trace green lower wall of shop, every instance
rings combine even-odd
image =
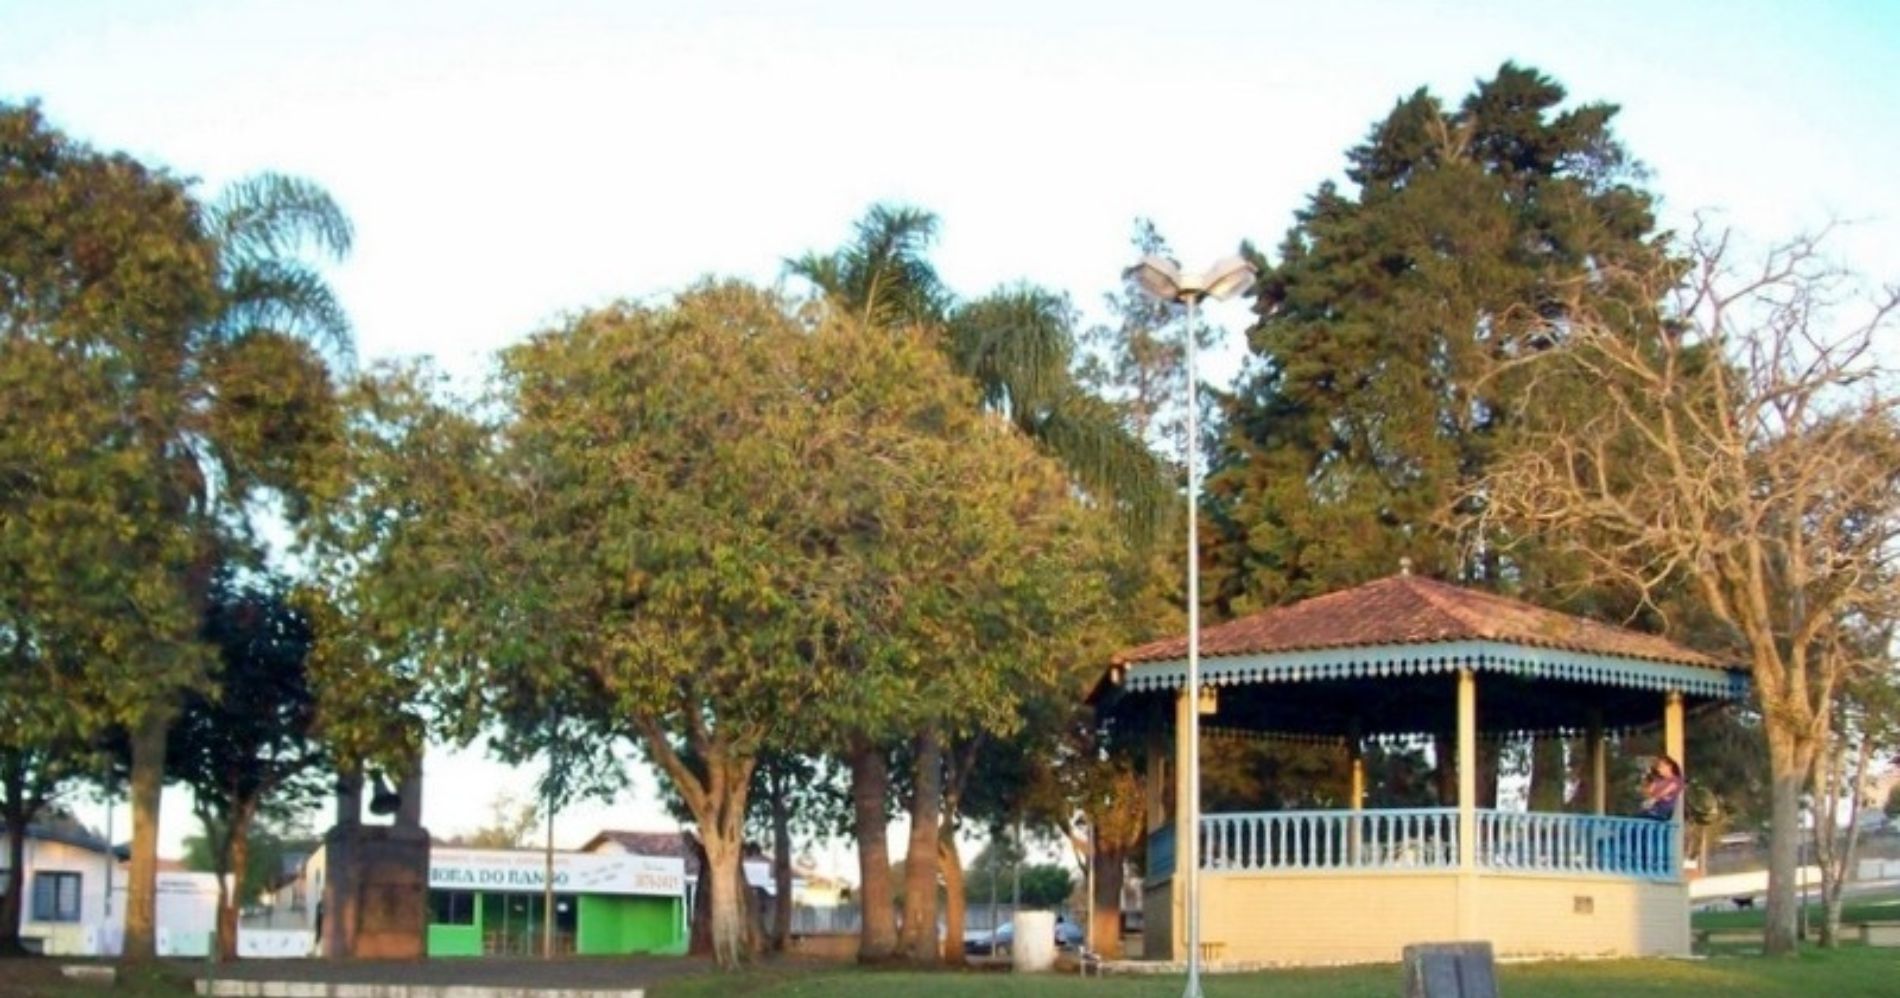
[[[589,895],[579,897],[577,951],[584,955],[600,955],[638,953],[683,954],[688,946],[681,927],[681,902],[678,898]]]
[[[583,955],[610,955],[639,953],[677,955],[686,953],[687,942],[680,924],[682,900],[675,898],[596,895],[583,895],[578,898],[576,951]],[[426,954],[433,957],[483,956],[483,926],[489,914],[486,896],[478,895],[475,925],[430,924],[427,928]]]
[[[483,951],[480,924],[474,926],[430,924],[427,929],[426,952],[428,956],[481,956]]]

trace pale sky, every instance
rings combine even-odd
[[[330,275],[354,319],[362,358],[431,354],[462,374],[481,372],[491,351],[570,312],[620,297],[663,296],[709,273],[775,282],[785,256],[838,245],[866,206],[883,199],[917,203],[943,218],[936,260],[949,285],[970,296],[1022,278],[1064,291],[1092,311],[1129,260],[1130,221],[1151,216],[1190,266],[1232,251],[1243,238],[1271,249],[1315,185],[1340,173],[1344,152],[1405,93],[1425,85],[1453,103],[1508,58],[1553,74],[1576,99],[1619,103],[1618,134],[1649,167],[1671,225],[1709,208],[1756,241],[1776,238],[1838,218],[1859,222],[1833,243],[1843,260],[1879,281],[1900,281],[1900,2],[1747,3],[1315,2],[1149,3],[961,0],[956,3],[620,2],[0,0],[0,100],[40,99],[49,118],[70,133],[202,179],[207,188],[265,168],[304,175],[328,187],[356,222],[357,252]],[[424,820],[440,835],[480,824],[496,790],[525,790],[532,779],[468,752],[430,755]],[[646,774],[627,800],[566,815],[556,841],[576,845],[599,827],[667,827]],[[162,821],[167,853],[192,829],[184,798],[169,794]],[[1213,365],[1217,382],[1236,368],[1233,348]],[[1216,315],[1238,329],[1242,314],[1231,305]]]

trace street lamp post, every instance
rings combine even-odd
[[[1185,693],[1190,699],[1186,730],[1180,734],[1188,745],[1187,778],[1188,790],[1180,808],[1176,835],[1176,868],[1186,865],[1185,898],[1187,927],[1188,975],[1184,998],[1203,998],[1200,981],[1199,828],[1200,823],[1199,720],[1200,712],[1198,538],[1199,449],[1195,327],[1198,304],[1205,299],[1226,300],[1244,292],[1252,285],[1256,270],[1241,256],[1226,257],[1205,272],[1183,276],[1174,262],[1149,255],[1125,273],[1147,293],[1160,299],[1186,305],[1185,362],[1187,385],[1186,459],[1188,474],[1187,505],[1187,587],[1188,643]]]

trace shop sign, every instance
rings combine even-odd
[[[578,894],[643,895],[682,896],[684,888],[684,863],[680,858],[630,855],[630,854],[554,853],[553,879],[555,891]],[[432,848],[430,856],[429,886],[433,889],[515,892],[537,892],[545,889],[547,862],[545,853],[527,851]]]

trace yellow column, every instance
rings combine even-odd
[[[1457,711],[1458,847],[1457,931],[1461,940],[1471,938],[1477,927],[1476,894],[1476,745],[1477,735],[1475,675],[1470,668],[1461,668],[1457,676]]]
[[[1363,809],[1366,794],[1364,761],[1362,747],[1356,738],[1350,746],[1351,778],[1350,793],[1352,810],[1358,811]]]
[[[1687,774],[1685,754],[1684,707],[1681,691],[1671,690],[1666,693],[1664,715],[1664,752],[1680,766],[1685,780]],[[1671,844],[1674,855],[1673,871],[1680,876],[1682,866],[1683,846],[1683,814],[1687,795],[1685,783],[1684,792],[1678,795],[1674,809],[1675,833]]]
[[[1475,676],[1469,668],[1459,669],[1457,692],[1457,750],[1459,866],[1465,870],[1475,869],[1476,824],[1475,813],[1476,789],[1476,742],[1477,738]]]
[[[1669,690],[1665,698],[1664,721],[1664,752],[1686,771],[1684,720],[1684,707],[1681,691]],[[1678,801],[1677,818],[1681,817],[1681,797]]]
[[[1365,773],[1362,742],[1357,721],[1352,724],[1347,746],[1350,766],[1350,810],[1355,813],[1348,829],[1348,854],[1352,863],[1357,864],[1362,860],[1360,847],[1361,829],[1358,814],[1363,808],[1365,797]]]
[[[1175,842],[1175,871],[1171,881],[1172,921],[1171,930],[1173,959],[1186,959],[1188,941],[1187,879],[1190,871],[1198,868],[1198,843],[1199,803],[1192,791],[1189,777],[1192,765],[1190,754],[1193,748],[1187,736],[1194,711],[1198,709],[1197,691],[1184,688],[1177,694],[1175,734],[1175,797],[1174,820]]]
[[[1591,708],[1588,715],[1588,727],[1586,733],[1586,745],[1592,812],[1598,816],[1606,814],[1607,796],[1607,757],[1602,708]]]

